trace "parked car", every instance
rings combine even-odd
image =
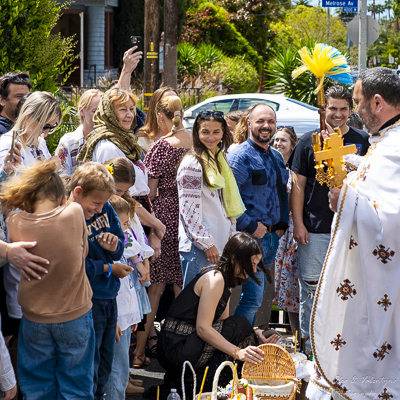
[[[225,114],[231,111],[240,110],[244,111],[250,106],[256,103],[263,103],[269,105],[275,110],[277,117],[277,126],[293,126],[298,136],[313,129],[319,127],[319,118],[318,109],[305,103],[280,95],[256,93],[250,94],[243,94],[225,95],[209,98],[202,102],[185,110],[183,121],[184,126],[188,129],[192,129],[194,120],[199,112],[205,110],[212,110],[221,111]]]

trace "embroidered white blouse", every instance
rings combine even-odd
[[[221,196],[221,190],[211,191],[209,187],[204,184],[202,167],[193,155],[186,155],[182,161],[178,169],[177,178],[179,201],[180,218],[179,225],[179,251],[186,252],[190,251],[192,242],[198,248],[203,251],[208,249],[215,245],[221,256],[224,246],[236,229],[236,225],[231,223],[231,219],[227,219]]]
[[[77,161],[77,157],[81,148],[85,142],[83,130],[83,125],[80,125],[75,131],[65,134],[60,140],[56,150],[55,154],[60,158],[63,170],[62,173],[68,175],[72,175],[76,169],[78,165]]]
[[[122,157],[126,158],[125,154],[113,143],[107,140],[101,140],[97,145],[93,153],[92,160],[97,162],[104,163],[109,160],[116,157]],[[148,174],[146,169],[142,161],[138,160],[133,163],[135,169],[136,177],[135,184],[129,189],[129,193],[133,196],[143,196],[147,195],[150,191],[148,184]]]

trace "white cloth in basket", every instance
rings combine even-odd
[[[274,396],[287,397],[291,395],[293,391],[294,387],[294,382],[292,381],[283,384],[282,385],[283,381],[277,380],[253,379],[251,385],[252,389],[253,387],[255,399],[259,396]]]

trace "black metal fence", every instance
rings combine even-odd
[[[77,105],[81,95],[83,92],[89,89],[98,89],[102,91],[108,90],[104,87],[94,86],[81,87],[75,86],[64,86],[60,89],[63,96],[74,105]],[[198,103],[201,101],[201,88],[190,88],[178,87],[178,92],[183,104],[184,109],[185,109]],[[143,88],[132,88],[132,93],[139,98],[138,99],[137,107],[143,110],[144,106],[144,101]]]

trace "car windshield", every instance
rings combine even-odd
[[[296,100],[288,98],[286,100],[288,101],[304,107],[310,110],[316,111],[319,109],[315,107],[303,102]]]
[[[204,104],[193,111],[193,116],[191,117],[195,118],[199,112],[206,110],[222,111],[225,114],[231,111],[232,106],[235,101],[235,99],[231,99],[227,100],[223,100],[215,101]]]

